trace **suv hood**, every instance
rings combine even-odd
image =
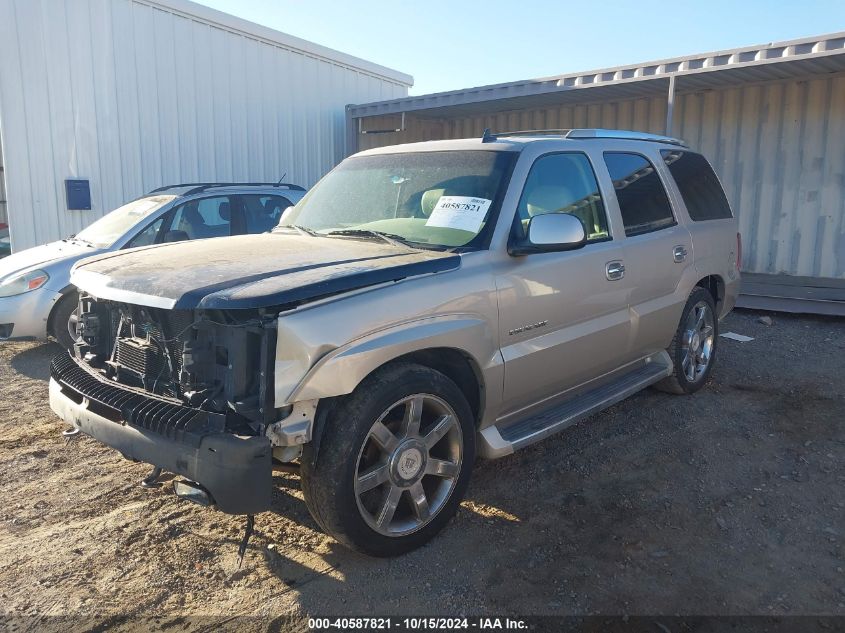
[[[455,269],[460,266],[461,256],[445,252],[416,250],[369,240],[304,236],[285,233],[266,233],[161,245],[86,259],[75,267],[71,277],[72,283],[98,298],[167,309],[251,309],[300,303],[343,292],[403,278]]]

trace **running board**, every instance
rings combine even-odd
[[[501,454],[510,453],[565,429],[585,418],[611,406],[670,375],[672,370],[670,357],[663,352],[652,357],[645,363],[607,382],[537,414],[509,425],[503,428],[490,427],[484,431],[496,431],[500,438],[494,438],[482,431],[493,448],[502,441],[511,450],[494,452]]]

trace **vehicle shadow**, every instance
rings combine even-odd
[[[57,355],[61,353],[65,353],[61,346],[53,342],[48,342],[43,344],[28,348],[21,352],[12,356],[10,363],[12,369],[17,373],[32,379],[44,381],[48,381],[50,376],[50,362]]]
[[[466,594],[471,590],[465,585],[460,588],[444,585],[443,578],[469,572],[471,564],[475,574],[483,576],[492,568],[511,565],[506,556],[489,547],[491,542],[518,538],[515,532],[525,519],[515,514],[507,495],[500,495],[491,482],[497,478],[496,470],[479,461],[476,485],[472,486],[456,515],[443,532],[427,545],[403,555],[391,558],[378,558],[352,551],[334,539],[325,535],[309,513],[302,497],[300,481],[298,475],[275,476],[273,505],[266,519],[256,517],[256,533],[272,544],[253,551],[262,556],[267,567],[285,587],[272,597],[296,591],[300,610],[310,614],[342,613],[352,615],[429,613],[433,602],[444,599],[444,592],[449,593],[449,605],[485,609],[485,604]]]

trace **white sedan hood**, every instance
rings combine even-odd
[[[66,259],[77,259],[83,256],[95,255],[99,250],[77,243],[66,241],[57,241],[14,253],[0,260],[0,279],[26,270]]]

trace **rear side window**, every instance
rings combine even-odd
[[[282,214],[292,204],[286,197],[271,195],[241,195],[244,205],[246,232],[251,234],[256,233],[262,233],[270,230],[278,224]]]
[[[655,168],[646,158],[638,154],[615,152],[604,153],[604,158],[612,180],[623,220],[626,236],[638,235],[670,227],[676,224],[667,194]]]
[[[697,221],[724,219],[733,217],[728,201],[720,183],[710,164],[702,155],[694,153],[670,150],[662,150],[661,155],[677,185],[692,220]]]
[[[209,238],[226,236],[230,235],[231,207],[228,196],[222,196],[190,201],[177,208],[172,219],[167,241],[177,241]]]

